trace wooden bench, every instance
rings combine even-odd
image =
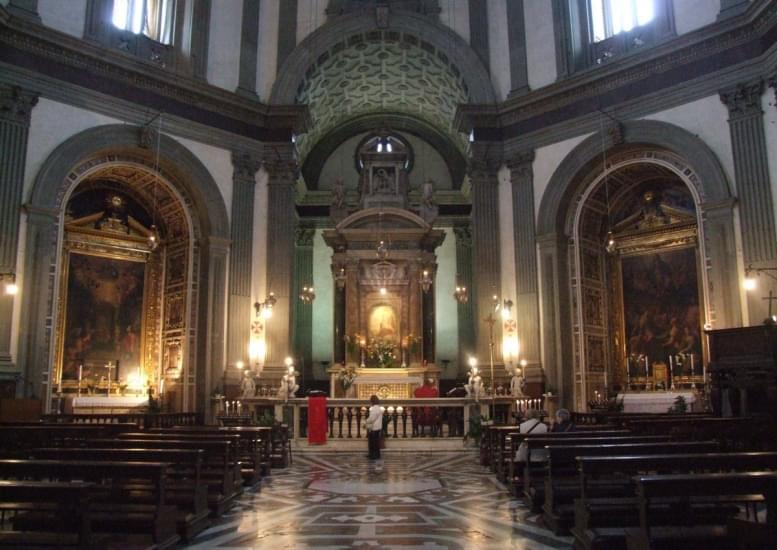
[[[152,429],[150,433],[179,434],[184,434],[196,436],[201,434],[216,435],[226,434],[239,436],[240,458],[243,478],[246,485],[254,485],[260,481],[262,476],[269,475],[271,468],[272,438],[272,428],[256,426],[232,426],[228,427],[216,426],[183,426],[163,429]]]
[[[160,449],[76,448],[44,448],[31,450],[30,457],[40,459],[85,460],[123,462],[163,462],[168,463],[167,473],[166,500],[177,507],[176,518],[177,531],[184,541],[189,541],[210,525],[207,486],[202,476],[202,468],[204,451],[200,449]]]
[[[94,532],[121,536],[121,541],[145,544],[153,544],[158,548],[168,548],[179,542],[174,519],[174,507],[167,503],[165,490],[167,464],[158,462],[116,462],[56,460],[30,460],[6,459],[0,461],[0,477],[7,479],[63,482],[78,481],[92,482],[91,499],[91,525]],[[56,521],[48,509],[41,507],[17,516],[12,520],[14,527],[25,530]]]
[[[627,548],[634,550],[712,548],[719,550],[737,547],[737,542],[730,537],[728,531],[728,519],[721,524],[699,525],[695,519],[693,503],[700,499],[708,499],[716,505],[737,504],[755,495],[762,495],[766,504],[766,524],[772,528],[777,527],[777,472],[747,472],[743,473],[723,473],[638,476],[634,478],[639,504],[640,527],[626,529]],[[671,499],[675,501],[673,522],[668,525],[662,521],[666,516],[661,514],[657,520],[652,514],[654,500]],[[775,540],[762,540],[763,548],[773,547]]]
[[[547,472],[547,447],[566,445],[588,445],[592,446],[622,444],[646,444],[665,443],[669,441],[669,437],[659,436],[641,436],[623,435],[596,437],[581,437],[559,438],[542,434],[538,435],[526,434],[525,440],[527,447],[527,460],[523,469],[523,492],[524,500],[531,509],[539,512],[544,502],[544,482]]]
[[[90,508],[90,493],[95,484],[84,482],[25,481],[0,481],[0,545],[18,548],[32,545],[45,547],[68,546],[83,548],[91,548],[97,546],[97,541],[92,532]],[[25,526],[24,530],[12,525],[15,518],[39,510],[48,510],[51,520],[43,524]]]
[[[10,458],[16,457],[23,458],[28,449],[43,447],[56,447],[70,445],[72,441],[82,441],[93,438],[104,438],[115,437],[120,433],[136,428],[129,424],[86,425],[53,424],[51,425],[37,424],[32,425],[0,425],[0,453],[3,457]]]
[[[234,445],[228,441],[189,440],[159,438],[157,439],[99,439],[86,441],[81,445],[86,448],[153,449],[200,449],[204,451],[201,476],[207,486],[208,504],[211,510],[211,515],[218,517],[230,508],[243,491],[240,464],[236,459],[236,453]]]
[[[624,429],[605,429],[601,430],[587,430],[583,432],[551,432],[543,434],[523,434],[516,432],[512,432],[507,435],[505,439],[505,447],[503,459],[506,465],[506,470],[504,482],[508,484],[511,494],[518,496],[522,495],[523,491],[523,472],[519,472],[515,458],[520,445],[527,436],[536,437],[545,437],[562,440],[584,437],[608,437],[627,436],[631,435],[629,431]]]
[[[622,445],[561,445],[547,447],[548,459],[546,474],[544,482],[544,495],[543,516],[546,524],[558,534],[565,534],[574,521],[574,499],[581,495],[577,457],[595,457],[632,454],[641,455],[702,453],[719,451],[719,445],[715,442],[709,442],[680,442],[638,443]],[[599,491],[603,495],[620,496],[633,494],[630,477],[604,476],[600,479],[590,480],[590,491]]]
[[[731,453],[715,453],[705,453],[616,456],[577,456],[579,478],[579,496],[574,501],[574,526],[572,530],[577,548],[592,549],[617,549],[626,547],[625,528],[639,525],[638,500],[634,494],[632,479],[635,474],[652,472],[665,473],[771,470],[777,469],[777,452]],[[603,478],[620,481],[622,485],[616,485],[616,491],[605,491],[602,484],[596,483]]]

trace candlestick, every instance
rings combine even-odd
[[[674,355],[670,355],[669,357],[670,369],[670,376],[671,382],[670,389],[675,391],[674,363],[675,363],[674,359]]]

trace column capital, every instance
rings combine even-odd
[[[456,246],[472,247],[472,229],[470,224],[466,223],[454,225],[453,229],[456,240]]]
[[[764,84],[763,79],[759,78],[754,80],[737,84],[728,88],[723,89],[719,92],[721,101],[726,105],[729,111],[729,116],[733,119],[762,114],[761,105],[761,98],[764,88]]]
[[[488,142],[476,142],[471,144],[471,153],[468,161],[467,172],[471,179],[485,179],[496,176],[504,161],[502,146],[500,143]]]
[[[271,184],[293,183],[296,179],[299,171],[299,166],[295,157],[293,144],[289,143],[274,143],[272,144],[265,144],[265,148],[262,157],[262,165],[270,177],[268,182]]]
[[[32,108],[37,104],[38,100],[39,94],[24,90],[18,86],[4,84],[0,84],[0,121],[20,124],[29,125]]]
[[[233,166],[233,178],[242,182],[249,183],[255,183],[255,175],[263,163],[262,159],[254,153],[243,151],[232,151],[231,158]]]
[[[298,247],[313,247],[313,242],[315,234],[315,228],[302,226],[298,226],[295,230],[295,245]]]
[[[510,169],[511,175],[511,181],[514,183],[521,181],[531,180],[533,176],[533,162],[535,158],[535,151],[531,149],[516,152],[506,159],[506,166]]]

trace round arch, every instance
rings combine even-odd
[[[734,201],[728,180],[716,156],[701,139],[679,127],[659,121],[631,121],[623,123],[618,142],[612,136],[596,133],[583,141],[564,158],[552,176],[540,203],[537,221],[537,238],[539,257],[539,279],[543,290],[540,303],[543,335],[542,354],[550,382],[557,387],[564,405],[572,406],[575,386],[573,367],[575,363],[572,320],[575,310],[572,298],[574,265],[577,246],[572,229],[581,198],[587,195],[590,187],[601,182],[594,174],[602,171],[602,142],[609,149],[633,151],[635,160],[643,153],[645,162],[665,163],[669,168],[673,157],[682,161],[673,163],[676,174],[690,188],[695,199],[700,227],[704,240],[701,246],[705,258],[701,265],[705,266],[709,309],[707,318],[715,328],[741,325],[741,313],[735,244]]]
[[[55,341],[54,320],[57,316],[58,284],[64,209],[71,191],[92,171],[107,164],[135,162],[149,172],[155,172],[185,200],[193,226],[196,250],[192,259],[192,307],[197,313],[191,324],[198,334],[191,344],[189,356],[192,360],[182,385],[191,393],[188,406],[204,412],[212,380],[217,380],[223,366],[223,331],[219,328],[225,316],[224,300],[218,298],[226,293],[226,260],[229,248],[229,221],[225,205],[215,181],[203,164],[186,148],[171,138],[161,135],[157,162],[156,151],[143,146],[143,128],[129,125],[106,125],[85,130],[63,142],[47,158],[36,177],[25,208],[27,216],[23,287],[35,291],[23,292],[19,360],[37,393],[45,398],[50,393]]]

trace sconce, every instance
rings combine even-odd
[[[456,301],[460,304],[466,304],[468,301],[468,294],[466,286],[460,283],[458,274],[456,278],[457,282],[453,295]]]
[[[14,272],[9,272],[7,273],[0,273],[0,281],[5,281],[5,293],[12,296],[18,294],[19,287],[16,283],[16,276]]]
[[[420,282],[423,292],[426,293],[428,292],[432,285],[433,279],[431,271],[429,268],[424,268],[421,273]]]
[[[315,292],[313,286],[307,287],[309,286],[304,286],[300,292],[299,299],[305,304],[312,304],[315,299]]]
[[[347,278],[345,268],[341,266],[335,270],[334,279],[338,290],[342,290],[345,286]]]
[[[764,273],[776,281],[777,277],[769,272],[777,271],[777,268],[772,267],[760,268],[753,267],[752,265],[749,265],[745,270],[745,278],[743,282],[743,288],[748,291],[756,290],[757,286],[757,279],[754,275],[760,276],[761,273]]]
[[[494,313],[501,313],[502,318],[506,320],[509,318],[513,305],[513,300],[505,299],[500,303],[499,298],[494,294],[492,298],[494,305]]]
[[[256,315],[257,317],[261,316],[266,319],[270,318],[272,315],[272,310],[277,301],[277,300],[274,296],[274,292],[270,292],[268,296],[264,302],[255,302],[254,306],[256,311]]]

